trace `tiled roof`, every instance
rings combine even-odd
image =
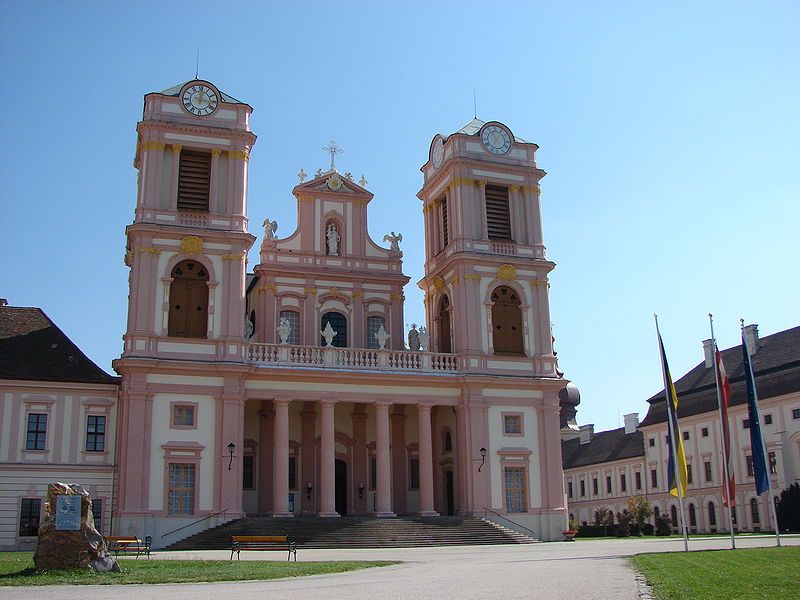
[[[759,400],[800,390],[800,326],[760,338],[756,353],[751,357]],[[675,385],[679,400],[678,418],[717,410],[717,396],[713,366],[708,367],[702,362],[676,381]],[[722,351],[722,359],[731,384],[731,405],[740,405],[746,403],[746,395],[741,344]],[[649,399],[650,407],[640,426],[646,426],[667,421],[663,390]]]
[[[466,135],[473,136],[477,135],[480,130],[486,122],[481,120],[477,118],[473,118],[470,122],[455,132],[455,134],[462,134]],[[518,137],[515,134],[514,140],[519,143],[530,143],[523,139]]]
[[[178,96],[178,95],[185,84],[195,80],[190,80],[171,87],[165,90],[160,91],[159,93],[166,96]],[[240,101],[225,93],[220,90],[220,92],[223,102],[229,103],[240,104],[247,104]]]
[[[0,310],[0,379],[94,383],[116,383],[118,379],[108,374],[89,359],[47,316],[40,308],[34,308],[2,306]]]
[[[644,456],[644,435],[638,430],[630,434],[626,434],[624,427],[618,429],[596,433],[588,444],[580,444],[580,438],[574,438],[562,442],[562,460],[563,468],[567,469],[630,458]]]

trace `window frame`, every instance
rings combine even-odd
[[[43,412],[27,411],[26,426],[25,451],[39,451],[37,452],[47,451],[47,429],[49,418],[49,411]],[[36,417],[34,425],[34,429],[31,429],[32,424],[31,417]],[[31,435],[35,436],[31,442]]]
[[[331,323],[331,326],[337,334],[331,341],[331,347],[338,348],[349,348],[349,340],[350,336],[348,330],[349,324],[347,315],[338,310],[330,309],[319,317],[320,331],[324,331],[326,324],[326,316]],[[341,332],[337,326],[333,324],[339,319],[345,325]],[[320,346],[326,347],[326,343],[320,332]],[[339,318],[337,319],[331,319],[332,315]],[[342,331],[345,334],[342,336]],[[344,341],[342,344],[342,338]]]
[[[301,312],[293,307],[289,308],[281,307],[278,314],[278,324],[283,317],[289,319],[290,331],[287,340],[287,345],[301,345],[302,343],[301,320]],[[280,337],[275,341],[280,344]],[[288,317],[291,313],[292,317]]]
[[[505,437],[524,437],[524,412],[516,412],[506,411],[501,413],[501,419],[503,435]],[[510,419],[516,419],[518,426],[518,431],[509,431],[508,426]]]
[[[182,400],[178,401],[170,401],[170,429],[183,430],[195,430],[198,428],[199,406],[199,402],[185,401]],[[192,424],[181,424],[177,422],[178,412],[188,408],[192,408]]]
[[[18,537],[34,537],[38,536],[38,530],[41,523],[41,514],[42,502],[41,498],[21,497],[17,513],[18,517],[18,524],[17,531]],[[36,522],[35,527],[32,523],[33,518],[35,513]],[[30,531],[35,531],[32,533],[27,533]]]
[[[106,415],[86,414],[86,427],[85,444],[84,448],[86,452],[98,453],[102,453],[106,452],[106,429],[107,419]],[[90,431],[90,420],[95,419],[94,431]],[[102,421],[102,431],[97,431],[100,418]],[[94,436],[91,440],[90,445],[90,436]]]

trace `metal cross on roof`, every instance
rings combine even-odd
[[[335,165],[335,155],[343,153],[345,151],[340,147],[338,147],[334,139],[332,139],[329,146],[323,147],[323,151],[330,153],[331,157],[330,168],[329,172],[337,172]]]

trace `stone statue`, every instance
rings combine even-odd
[[[341,239],[336,227],[333,223],[329,223],[327,228],[326,235],[327,244],[328,250],[328,254],[332,256],[339,256],[339,243]]]
[[[381,324],[378,332],[374,334],[375,338],[379,345],[379,349],[384,350],[387,340],[391,337],[386,331],[383,324]]]
[[[396,234],[392,230],[391,234],[386,234],[382,240],[390,242],[390,251],[396,252],[400,252],[399,244],[403,238],[402,234]]]
[[[332,329],[331,325],[329,320],[326,324],[325,329],[320,332],[326,343],[325,344],[326,347],[331,347],[333,338],[337,335],[337,332]]]
[[[272,221],[268,218],[263,221],[264,233],[264,240],[272,241],[276,239],[275,232],[277,231],[278,225],[277,221]]]
[[[290,324],[288,318],[282,317],[279,321],[279,325],[277,329],[281,344],[286,344],[291,331]]]
[[[423,326],[419,330],[419,340],[421,347],[422,352],[428,352],[430,345],[430,335],[427,331],[427,328]]]
[[[411,323],[411,328],[408,334],[408,341],[409,349],[413,351],[420,351],[420,342],[419,333],[416,328],[417,327],[415,323]]]
[[[245,317],[245,339],[249,339],[253,336],[254,332],[254,326],[252,322],[249,318]]]

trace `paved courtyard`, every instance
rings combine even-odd
[[[166,585],[84,586],[62,586],[2,589],[3,600],[97,600],[218,600],[223,597],[244,600],[286,599],[291,600],[429,600],[455,599],[462,600],[570,599],[583,598],[594,600],[638,598],[634,571],[628,564],[627,557],[642,552],[668,552],[682,550],[682,540],[634,539],[520,545],[358,550],[298,550],[298,559],[307,561],[378,559],[406,561],[400,565],[340,574],[272,581]],[[156,559],[229,559],[230,552],[222,551],[158,553]],[[690,550],[724,549],[729,547],[729,538],[703,538],[690,541]],[[737,539],[737,547],[774,546],[774,537]],[[282,559],[283,553],[258,552],[242,552],[242,560]],[[800,545],[800,537],[783,538],[784,545]]]

